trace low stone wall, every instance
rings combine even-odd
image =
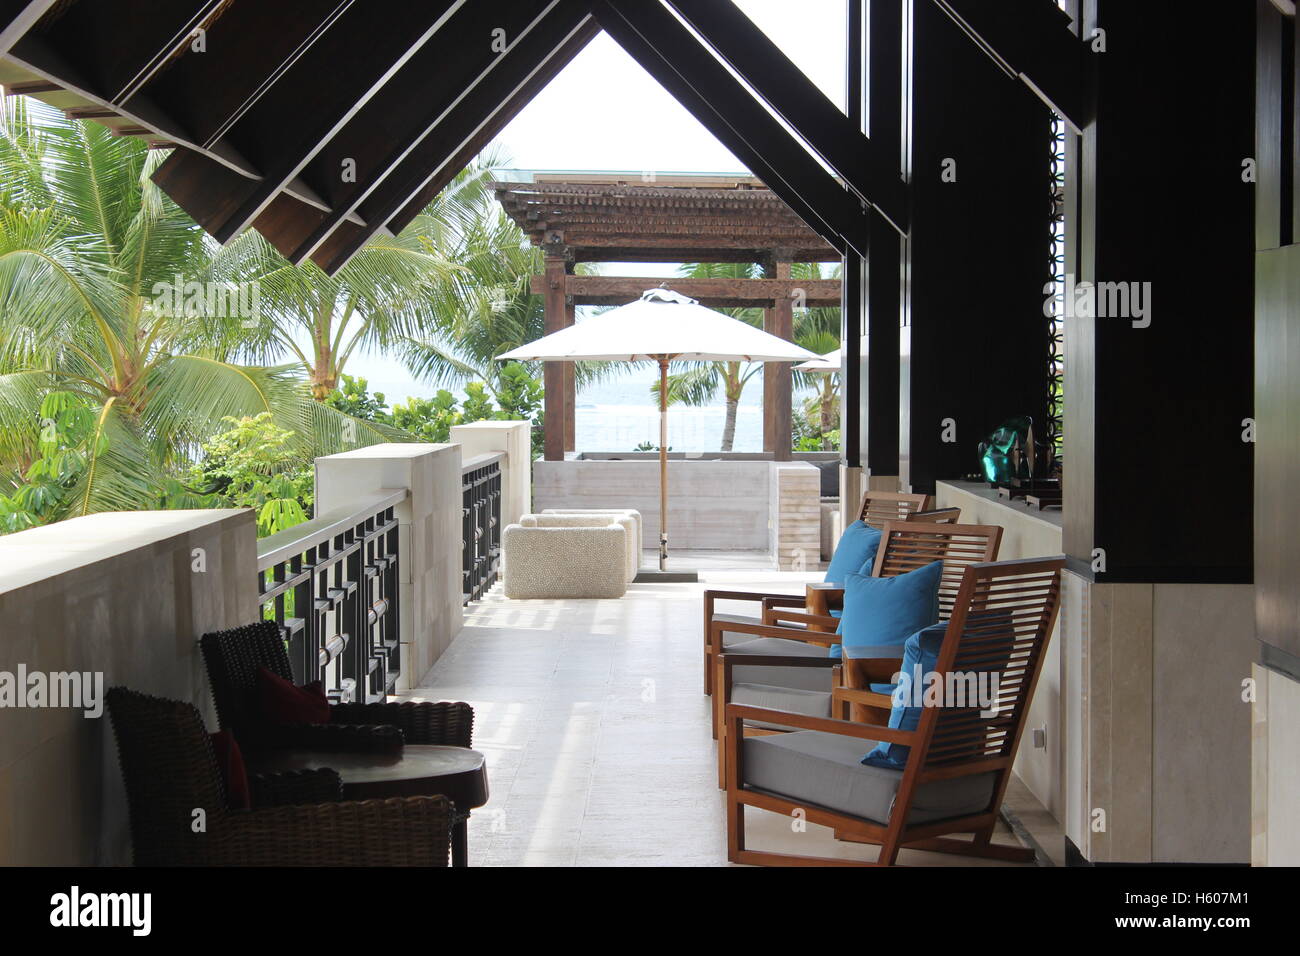
[[[257,618],[255,521],[249,509],[94,514],[0,538],[0,673],[101,673],[103,690],[118,683],[151,694],[195,702],[213,729],[216,723],[197,640],[203,633],[245,624]],[[127,865],[132,860],[126,803],[109,716],[87,718],[81,709],[13,707],[0,707],[0,865]]]
[[[669,460],[669,550],[763,551],[783,555],[787,565],[800,550],[805,562],[817,562],[819,550],[819,471],[808,462],[775,462],[761,459],[729,460],[678,458]],[[573,459],[562,461],[535,460],[533,464],[534,510],[550,508],[634,508],[643,515],[643,549],[657,549],[659,531],[659,462],[652,456],[633,460]]]

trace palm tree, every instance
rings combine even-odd
[[[191,281],[229,271],[221,253],[192,220],[151,182],[150,176],[165,156],[133,138],[114,136],[103,125],[73,120],[22,97],[7,98],[0,120],[0,266],[0,485],[20,487],[33,462],[56,453],[68,468],[63,485],[66,492],[42,520],[98,511],[156,506],[170,476],[180,472],[203,440],[229,427],[224,420],[270,412],[279,426],[292,432],[300,454],[325,454],[392,435],[313,403],[293,367],[233,365],[212,336],[211,300],[231,291],[198,285],[203,301],[173,299],[160,305],[159,292],[191,291]],[[59,406],[80,405],[89,413],[75,448],[53,449],[48,437],[57,431],[37,415],[46,397],[57,393]]]
[[[738,406],[745,387],[763,369],[763,363],[730,362],[691,362],[686,370],[669,376],[668,404],[680,403],[696,407],[710,405],[720,389],[724,396],[726,413],[720,451],[733,451]],[[839,308],[818,308],[796,310],[793,323],[793,341],[802,347],[822,354],[839,346]],[[679,275],[691,278],[725,278],[748,279],[761,277],[761,268],[755,263],[688,263],[679,268]],[[821,401],[823,423],[829,408],[833,411],[835,388],[829,380],[834,376],[817,376],[794,372],[794,383],[801,387],[815,386],[824,396]],[[756,308],[726,308],[719,311],[759,328],[763,326],[763,310]],[[822,278],[817,263],[793,263],[791,269],[791,278],[808,280]],[[657,400],[660,386],[656,380],[650,390]]]
[[[454,387],[481,380],[497,398],[512,386],[508,366],[522,364],[531,374],[538,375],[541,363],[497,363],[495,356],[545,335],[543,297],[530,292],[530,279],[543,270],[542,253],[503,210],[487,186],[493,171],[504,163],[500,154],[488,153],[462,172],[428,209],[423,237],[428,250],[459,267],[439,282],[429,303],[436,317],[421,334],[410,335],[396,343],[396,352],[414,377],[433,386]],[[575,363],[578,387],[609,375],[609,363]],[[579,264],[580,273],[595,269]]]
[[[838,393],[840,376],[838,372],[802,372],[796,369],[792,373],[795,387],[813,389],[814,395],[807,403],[808,414],[818,416],[818,428],[823,449],[831,449],[830,433],[838,424]],[[795,316],[795,340],[801,347],[818,354],[824,354],[840,347],[841,313],[840,308],[821,306],[804,310]],[[824,278],[819,263],[793,263],[791,269],[792,279],[808,281]],[[837,278],[839,270],[836,266],[830,274]]]
[[[303,369],[315,400],[322,401],[338,387],[350,359],[360,351],[377,348],[404,354],[411,344],[446,326],[455,304],[481,292],[484,279],[469,266],[455,264],[444,252],[448,236],[477,225],[468,204],[486,180],[488,168],[478,163],[468,168],[398,236],[374,238],[332,277],[309,261],[295,268],[255,231],[245,232],[213,262],[213,280],[256,285],[263,320],[250,330],[242,323],[225,321],[218,333],[230,356],[258,363],[289,360]]]

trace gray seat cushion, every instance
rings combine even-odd
[[[875,746],[874,742],[815,731],[799,731],[792,733],[746,738],[742,743],[743,785],[789,799],[886,824],[904,772],[860,764],[863,756]],[[995,782],[994,772],[927,783],[916,790],[907,824],[918,824],[987,810]]]
[[[766,684],[807,691],[829,692],[831,688],[831,666],[819,667],[804,667],[741,665],[733,668],[733,682],[738,683]],[[829,660],[827,648],[797,641],[778,638],[752,638],[747,641],[734,643],[725,648],[728,653],[764,656],[782,656],[815,658]]]
[[[733,683],[730,702],[817,717],[830,717],[832,698],[829,687],[829,675],[827,675],[827,688],[821,691],[808,690],[758,683]],[[770,729],[783,729],[781,724],[754,721],[747,721],[745,725]]]
[[[715,614],[712,621],[719,622],[724,622],[759,625],[763,623],[761,617],[729,614]],[[756,639],[753,634],[747,633],[729,632],[724,629],[722,637],[724,648],[729,648],[734,644],[747,642]]]

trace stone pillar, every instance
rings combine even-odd
[[[462,591],[462,529],[461,446],[453,444],[393,443],[370,446],[316,460],[316,509],[319,514],[346,507],[360,496],[388,489],[408,489],[409,497],[397,510],[400,550],[399,608],[402,643],[402,672],[399,691],[416,686],[459,632],[463,622]]]
[[[532,512],[531,495],[531,424],[526,421],[482,421],[452,427],[450,437],[453,442],[460,444],[462,462],[481,455],[500,452],[506,454],[502,466],[502,497],[501,520],[503,526],[518,522],[520,516]]]

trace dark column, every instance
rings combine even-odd
[[[863,460],[873,487],[886,489],[899,474],[900,413],[899,344],[901,280],[901,236],[877,216],[870,217],[869,255],[859,271],[858,307],[866,316],[866,335],[860,365],[862,373],[861,417]],[[901,0],[869,0],[865,54],[870,78],[866,130],[872,140],[888,146],[901,164],[902,134],[902,52],[903,6]]]
[[[1255,579],[1257,636],[1262,643],[1262,664],[1300,682],[1300,535],[1300,500],[1295,492],[1300,472],[1300,297],[1300,245],[1295,242],[1298,229],[1295,182],[1300,151],[1294,138],[1300,131],[1296,112],[1297,66],[1295,21],[1282,15],[1266,0],[1259,0],[1258,47],[1257,135],[1256,235],[1255,378],[1254,407],[1258,440],[1255,446]]]
[[[841,298],[841,341],[842,361],[840,406],[841,462],[849,468],[861,467],[865,431],[861,412],[863,371],[861,361],[865,320],[862,295],[863,287],[864,259],[850,249],[841,262],[842,291]],[[865,131],[863,111],[863,80],[865,67],[864,38],[864,0],[846,0],[846,46],[845,111],[855,128]]]
[[[545,362],[544,367],[544,456],[546,460],[563,460],[566,442],[565,426],[568,412],[565,362]],[[566,326],[568,319],[565,301],[565,284],[567,249],[560,243],[549,243],[545,246],[543,294],[546,334],[558,331]]]
[[[1252,448],[1241,436],[1252,406],[1252,246],[1255,188],[1243,181],[1243,161],[1254,155],[1254,26],[1251,5],[1215,21],[1215,69],[1194,49],[1197,25],[1154,4],[1091,0],[1084,6],[1083,27],[1105,26],[1106,52],[1094,52],[1095,120],[1083,133],[1078,171],[1080,228],[1076,282],[1150,283],[1149,314],[1137,324],[1124,316],[1065,316],[1065,550],[1081,573],[1091,573],[1092,549],[1104,548],[1106,567],[1094,579],[1115,582],[1247,582],[1251,581]]]
[[[902,416],[900,457],[904,483],[919,492],[934,492],[936,479],[958,478],[977,471],[977,446],[1003,419],[1022,414],[1045,423],[1048,327],[1043,308],[1049,254],[1050,114],[1025,85],[1011,80],[933,2],[911,4],[909,82],[911,130],[907,172],[913,199],[912,230],[904,245],[904,320],[901,382]],[[871,275],[873,290],[889,259],[881,255]]]

